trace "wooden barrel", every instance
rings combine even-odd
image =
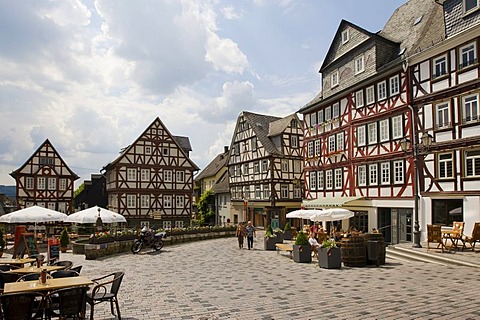
[[[381,265],[385,265],[386,261],[386,248],[384,238],[382,234],[380,233],[368,233],[363,235],[364,238],[366,243],[368,243],[368,241],[378,241],[379,245],[379,264]],[[367,255],[367,265],[375,265],[376,261],[372,260],[368,260],[368,252]]]
[[[366,266],[366,247],[364,238],[359,236],[353,236],[351,237],[346,237],[342,238],[341,243],[341,255],[342,261],[345,266],[356,267],[362,267]]]

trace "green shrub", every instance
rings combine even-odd
[[[266,229],[265,236],[266,238],[270,238],[276,236],[273,234],[273,230],[271,226],[272,225],[268,225]]]
[[[300,231],[301,232],[298,232],[295,242],[296,245],[308,245],[309,243],[307,236],[304,232]]]
[[[68,246],[68,245],[70,242],[69,234],[68,233],[67,228],[64,228],[62,231],[60,238],[60,246],[64,247]]]
[[[289,222],[286,222],[285,226],[284,227],[284,231],[291,231],[291,226]]]

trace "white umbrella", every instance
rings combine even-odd
[[[63,222],[70,222],[75,223],[86,224],[90,223],[95,224],[99,215],[103,223],[116,223],[127,222],[124,216],[115,212],[96,206],[89,208],[79,211],[68,216]]]
[[[462,209],[462,207],[458,207],[458,208],[453,209],[449,211],[449,214],[461,214],[462,212],[463,207]]]
[[[322,210],[312,209],[303,209],[299,210],[295,210],[290,212],[286,214],[286,218],[297,218],[308,219],[312,216],[320,212],[322,212]]]
[[[333,221],[346,219],[350,218],[354,216],[353,212],[349,210],[341,208],[332,208],[330,209],[326,209],[321,211],[310,217],[310,220],[315,221]]]
[[[18,210],[4,215],[0,217],[0,223],[33,223],[54,222],[63,221],[67,216],[66,214],[49,209],[43,207],[37,206],[32,206],[24,209]]]

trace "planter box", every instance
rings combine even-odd
[[[277,242],[277,238],[275,237],[268,238],[266,236],[264,239],[264,250],[276,251],[276,247],[275,245]]]
[[[321,268],[333,269],[336,268],[341,268],[341,253],[340,248],[319,248],[317,249],[319,266]]]
[[[295,262],[304,263],[309,263],[312,261],[311,252],[311,246],[312,245],[309,244],[305,245],[293,245],[293,259]]]
[[[285,230],[283,234],[284,240],[290,240],[292,239],[292,235],[291,230]]]
[[[282,233],[277,233],[275,239],[276,239],[276,243],[283,243],[284,238],[284,234]]]

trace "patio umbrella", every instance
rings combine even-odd
[[[462,207],[458,207],[458,208],[453,209],[449,211],[449,214],[461,214],[463,210],[463,208]]]
[[[118,223],[127,222],[124,216],[112,211],[95,206],[77,212],[67,216],[64,222],[67,222],[83,224],[95,224],[99,215],[103,223]]]
[[[43,207],[37,206],[32,206],[24,209],[18,210],[4,215],[0,217],[0,223],[33,223],[56,222],[60,222],[64,220],[67,216],[66,214],[49,209]]]
[[[312,209],[303,209],[299,210],[295,210],[290,212],[286,214],[286,218],[293,218],[310,219],[310,217],[320,212],[322,212],[322,210]]]
[[[353,212],[349,210],[341,208],[329,208],[331,209],[326,209],[321,211],[310,217],[311,222],[312,221],[333,221],[346,219],[350,218],[354,216]]]

